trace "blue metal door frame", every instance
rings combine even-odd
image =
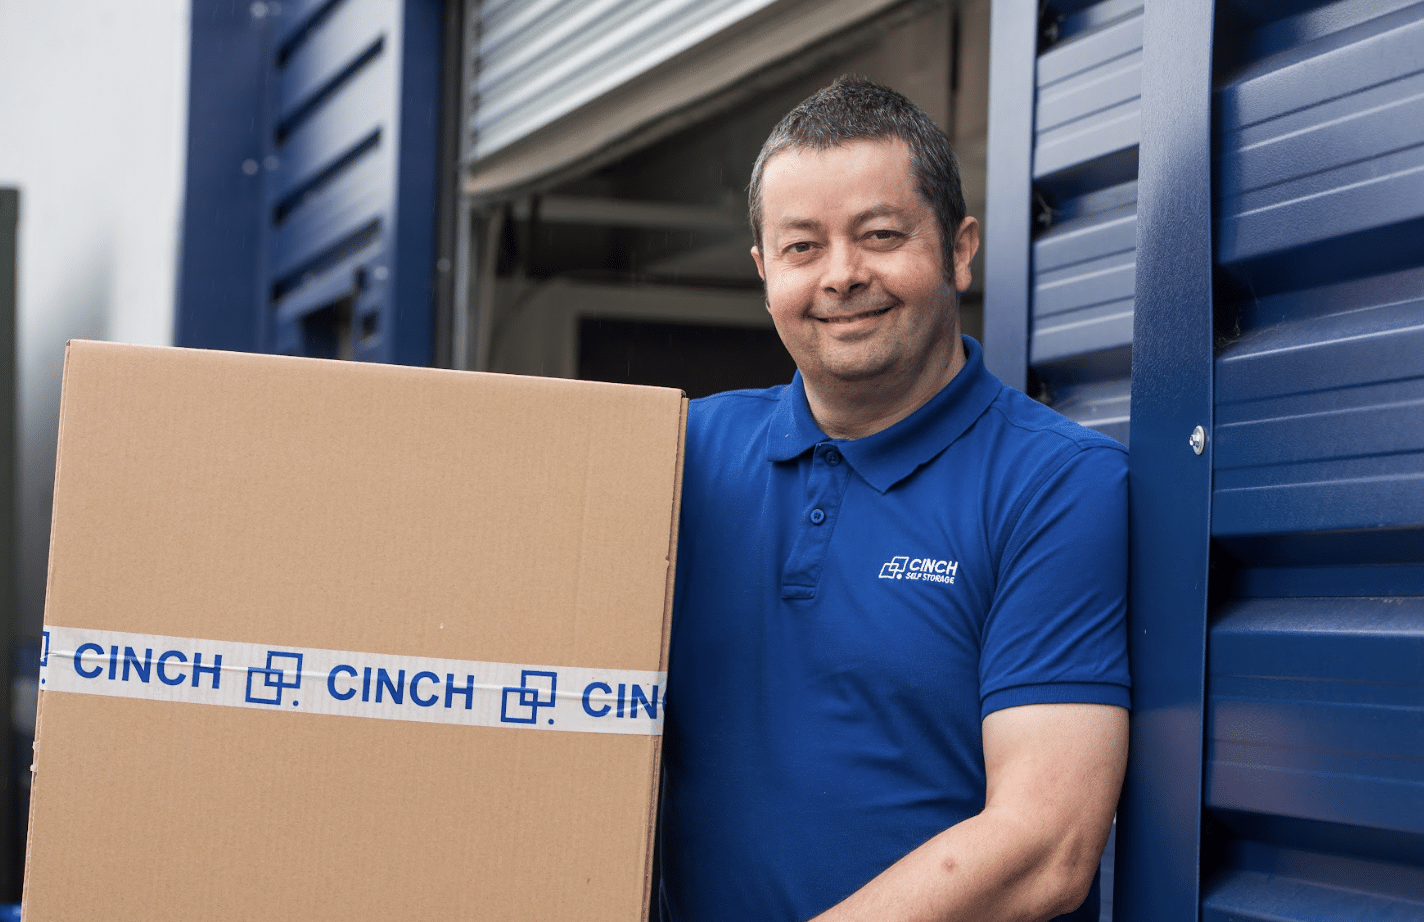
[[[1203,727],[1210,525],[1212,437],[1212,286],[1211,117],[1212,3],[1147,3],[1144,24],[1142,133],[1139,158],[1137,294],[1132,365],[1131,540],[1130,651],[1134,685],[1131,754],[1118,823],[1115,917],[1124,922],[1197,922],[1201,859]],[[1172,105],[1151,105],[1151,100],[1172,100]],[[1198,426],[1204,438],[1192,440]]]
[[[261,66],[270,54],[268,32],[255,23],[246,4],[207,3],[196,0],[191,3],[189,93],[185,186],[174,336],[177,345],[238,351],[263,351],[259,267],[264,237],[261,179],[256,170],[243,170],[245,163],[260,163],[263,155],[267,72]]]
[[[1037,0],[995,0],[991,9],[991,47],[990,70],[991,117],[988,130],[987,199],[985,219],[985,304],[994,306],[984,317],[984,359],[987,367],[1005,383],[1023,391],[1027,382],[1033,132],[1038,9]]]

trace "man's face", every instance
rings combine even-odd
[[[838,389],[870,383],[936,392],[958,368],[948,369],[958,349],[957,291],[964,291],[970,283],[969,263],[978,245],[977,222],[967,217],[954,244],[955,266],[946,274],[936,216],[917,191],[908,149],[902,141],[858,141],[821,151],[788,149],[774,155],[765,163],[762,186],[762,244],[751,252],[766,286],[767,305],[780,336],[810,389]]]

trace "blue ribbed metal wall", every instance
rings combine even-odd
[[[1298,2],[1225,4],[1217,30],[1234,38],[1218,60],[1218,299],[1212,526],[1225,601],[1212,618],[1208,655],[1205,803],[1218,827],[1216,865],[1203,881],[1203,920],[1424,919],[1424,3],[1346,1],[1305,8]]]
[[[1056,406],[1111,433],[1106,406],[1127,407],[1118,372],[1131,354],[1134,704],[1132,758],[1118,824],[1116,917],[1122,922],[1331,922],[1424,919],[1424,4],[1416,0],[1263,0],[1133,4],[995,2],[985,350],[1008,380],[1042,381]],[[1036,50],[1024,33],[1040,15]]]
[[[434,306],[437,171],[439,151],[442,4],[436,0],[289,0],[231,5],[194,1],[188,185],[178,331],[178,344],[429,365]]]
[[[276,32],[274,97],[267,158],[266,212],[270,221],[266,271],[271,308],[268,341],[273,351],[311,355],[346,353],[360,359],[428,365],[433,301],[435,216],[432,210],[438,119],[438,3],[383,0],[306,1],[286,4]]]
[[[1069,417],[1127,443],[1136,246],[1136,186],[1140,116],[1142,0],[1103,0],[1097,3],[1062,3],[1044,7],[1040,18],[1035,4],[995,5],[995,55],[1002,60],[1001,44],[1035,45],[1031,83],[1017,75],[993,81],[992,118],[1014,120],[1013,107],[1032,113],[1028,175],[1020,175],[1023,164],[1002,162],[991,152],[991,195],[987,224],[991,246],[986,267],[986,302],[999,309],[986,312],[986,346],[991,367],[1010,383],[1033,390]],[[1031,238],[1028,265],[1000,266],[994,246],[1004,234]],[[991,151],[1002,147],[1003,127],[991,123]],[[1014,196],[997,194],[996,185],[1020,185]],[[1009,313],[1026,312],[1026,322]]]

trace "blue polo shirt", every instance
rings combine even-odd
[[[832,906],[938,832],[983,810],[985,785],[980,721],[998,708],[1047,702],[1130,703],[1124,619],[1127,571],[1126,452],[1116,441],[1078,426],[1000,382],[984,368],[978,344],[966,336],[967,365],[934,399],[889,429],[855,441],[827,438],[810,413],[799,373],[786,387],[719,394],[690,404],[665,731],[661,853],[663,916],[676,922],[805,920]]]

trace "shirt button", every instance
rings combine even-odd
[[[841,455],[837,451],[831,450],[826,453],[825,458],[827,464],[834,466],[838,465],[842,459]]]
[[[826,517],[824,511],[819,508],[811,510],[810,517],[810,521],[815,525],[822,524]]]

